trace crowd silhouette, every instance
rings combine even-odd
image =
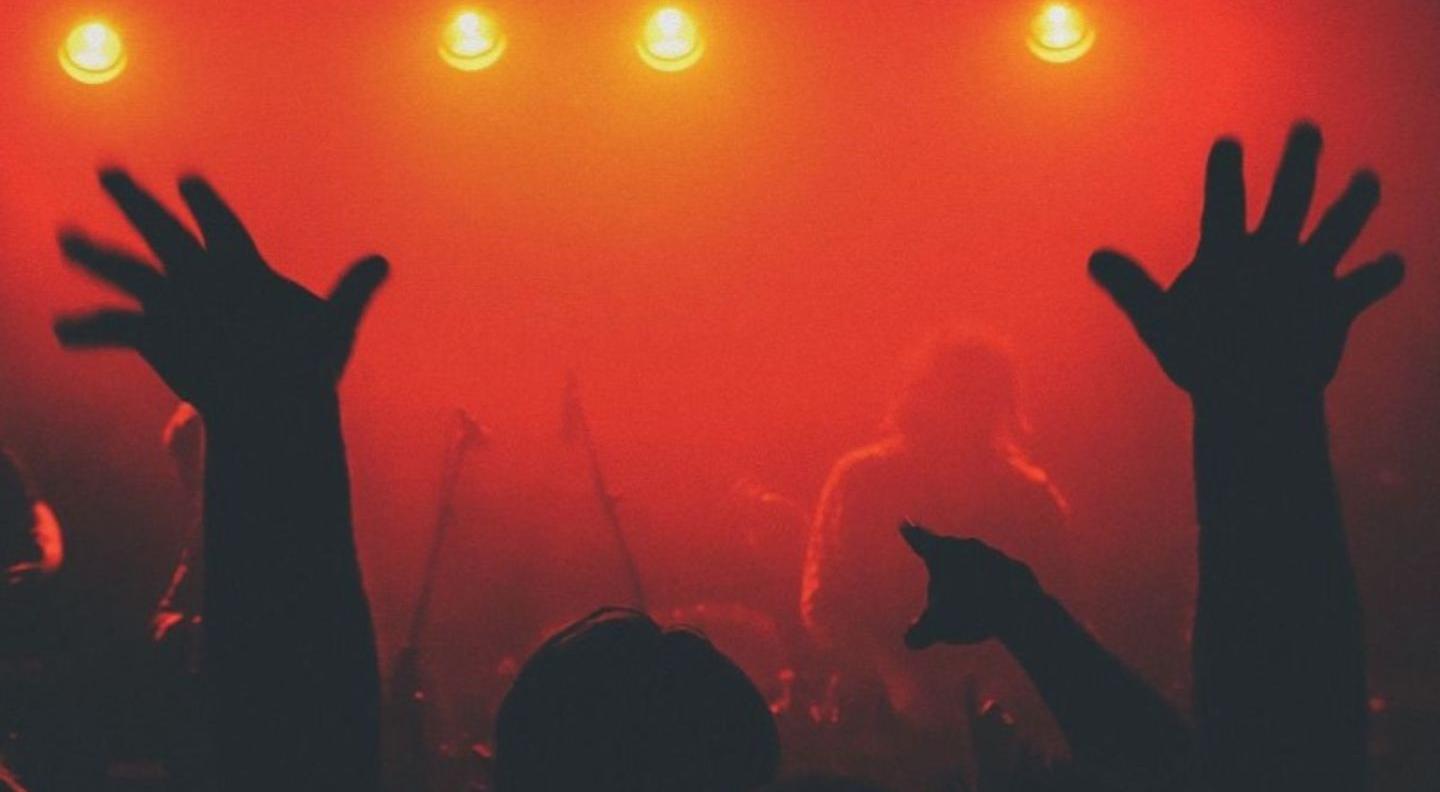
[[[1367,711],[1361,615],[1330,458],[1324,398],[1355,319],[1401,283],[1404,265],[1394,253],[1340,275],[1338,268],[1380,201],[1378,177],[1362,170],[1305,239],[1321,147],[1320,130],[1305,122],[1292,129],[1259,226],[1247,229],[1241,145],[1228,137],[1215,143],[1207,162],[1199,241],[1193,260],[1164,288],[1126,255],[1107,248],[1093,254],[1089,269],[1192,405],[1195,499],[1199,522],[1199,585],[1193,633],[1194,703],[1188,715],[1177,710],[1099,642],[1063,604],[1065,501],[1021,449],[1019,412],[1004,354],[971,342],[941,344],[891,417],[892,438],[841,461],[822,499],[795,604],[819,654],[834,654],[838,689],[869,691],[897,720],[865,723],[900,730],[911,715],[956,723],[976,760],[943,788],[996,792],[1031,790],[1362,790],[1366,787]],[[123,170],[103,170],[99,183],[151,250],[148,259],[67,229],[58,239],[65,258],[133,303],[57,319],[54,333],[66,348],[120,347],[135,350],[174,393],[203,417],[204,441],[189,439],[176,456],[203,457],[203,681],[212,757],[204,786],[222,789],[381,790],[381,683],[370,613],[356,552],[339,386],[367,308],[389,274],[386,259],[371,255],[350,266],[325,298],[311,293],[268,264],[238,216],[202,177],[181,178],[179,190],[199,235]],[[886,779],[782,776],[783,711],[701,631],[666,625],[640,610],[604,607],[553,634],[520,668],[497,713],[486,787],[502,792],[603,790],[607,792],[884,789]],[[1039,761],[1017,742],[1008,711],[959,694],[974,669],[927,647],[987,644],[1006,653],[1060,729],[1069,757]],[[8,456],[0,456],[0,538],[5,544],[6,599],[60,563],[59,528]],[[27,778],[0,773],[0,787],[23,788]],[[854,707],[859,696],[832,691],[835,706]],[[963,414],[946,401],[968,387]]]

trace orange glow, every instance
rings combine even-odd
[[[1096,37],[1094,29],[1081,11],[1068,3],[1049,3],[1032,20],[1030,35],[1027,42],[1030,50],[1037,57],[1047,62],[1060,64],[1074,61],[1085,55],[1093,46]]]
[[[646,64],[659,71],[672,72],[683,70],[695,64],[703,54],[704,46],[697,24],[689,14],[675,7],[666,7],[657,11],[647,20],[637,45],[637,51]]]
[[[128,57],[121,39],[115,30],[104,22],[93,20],[76,26],[71,30],[59,48],[59,61],[64,71],[77,81],[88,84],[101,84],[111,81],[121,73],[127,65]]]
[[[457,14],[446,26],[442,32],[439,53],[442,59],[454,68],[464,71],[480,71],[496,63],[506,49],[507,39],[491,17],[475,11],[464,11]]]

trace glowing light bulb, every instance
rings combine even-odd
[[[1030,50],[1037,58],[1052,63],[1069,63],[1085,55],[1094,45],[1096,34],[1083,13],[1069,3],[1048,3],[1032,20],[1030,35],[1027,42]]]
[[[478,71],[493,65],[502,56],[507,44],[507,39],[492,18],[475,11],[465,11],[456,15],[442,31],[439,53],[442,59],[454,68],[464,71]]]
[[[108,82],[118,76],[126,67],[128,59],[122,40],[113,28],[101,21],[89,21],[73,28],[59,47],[59,60],[64,71],[77,81],[88,84],[100,84]]]
[[[637,50],[642,60],[651,67],[659,71],[672,72],[683,70],[693,66],[703,54],[704,46],[697,24],[689,14],[675,7],[666,7],[655,12],[646,22],[637,45]]]

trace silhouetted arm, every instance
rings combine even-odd
[[[1327,448],[1323,403],[1316,399],[1286,404],[1195,405],[1195,471],[1200,524],[1200,576],[1194,637],[1196,711],[1216,773],[1215,782],[1234,789],[1363,789],[1365,773],[1365,672],[1360,607],[1347,551]]]
[[[372,630],[352,536],[348,480],[338,403],[333,394],[322,394],[284,406],[209,421],[205,493],[205,668],[217,694],[217,742],[230,766],[275,764],[283,778],[327,788],[334,782],[361,789],[373,787],[377,765],[378,683]]]
[[[291,788],[372,790],[378,788],[378,685],[372,632],[352,536],[348,477],[336,388],[364,308],[388,271],[384,261],[374,257],[354,265],[325,301],[268,268],[241,223],[203,180],[183,179],[180,190],[203,235],[203,243],[123,172],[102,173],[103,185],[160,260],[163,273],[123,251],[68,233],[60,241],[67,257],[138,301],[142,310],[109,309],[57,321],[57,336],[69,347],[118,346],[136,349],[178,395],[195,405],[205,418],[208,435],[205,457],[206,673],[212,690],[218,774],[225,789]]]
[[[927,608],[904,637],[908,646],[916,650],[937,643],[971,644],[997,637],[1027,672],[1063,730],[1079,768],[1114,789],[1176,790],[1190,788],[1194,780],[1191,735],[1183,719],[1157,694],[1096,641],[1063,607],[1043,590],[1030,569],[978,540],[940,537],[919,526],[905,524],[900,533],[925,563],[930,577]]]
[[[1379,201],[1379,184],[1374,174],[1361,171],[1304,243],[1299,238],[1312,198],[1321,139],[1316,127],[1300,124],[1292,133],[1263,219],[1253,234],[1245,228],[1245,194],[1239,143],[1221,139],[1210,153],[1200,245],[1193,263],[1164,291],[1132,261],[1117,253],[1102,250],[1091,260],[1092,273],[1125,310],[1169,376],[1192,396],[1200,568],[1194,647],[1196,710],[1209,777],[1216,788],[1280,790],[1363,789],[1365,760],[1365,683],[1360,608],[1345,543],[1328,446],[1323,393],[1340,360],[1347,332],[1359,313],[1399,285],[1404,265],[1393,253],[1337,279],[1336,269]]]

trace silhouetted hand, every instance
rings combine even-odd
[[[1248,397],[1263,393],[1285,398],[1321,392],[1336,372],[1349,326],[1362,311],[1397,287],[1403,277],[1403,262],[1393,252],[1338,279],[1335,271],[1379,202],[1378,178],[1370,171],[1359,171],[1307,240],[1299,239],[1313,196],[1321,138],[1318,128],[1304,122],[1292,129],[1263,219],[1255,232],[1247,232],[1241,146],[1233,139],[1220,139],[1212,148],[1208,161],[1200,243],[1194,260],[1165,291],[1133,260],[1112,250],[1097,250],[1090,262],[1091,274],[1125,311],[1170,378],[1196,397]]]
[[[205,181],[193,176],[180,180],[180,192],[197,223],[203,242],[123,170],[104,170],[99,180],[162,264],[159,271],[128,252],[96,243],[78,232],[61,233],[60,244],[66,257],[139,302],[140,310],[105,309],[57,320],[55,333],[66,348],[127,347],[137,350],[175,393],[208,415],[227,407],[280,400],[333,387],[348,360],[359,320],[375,291],[388,274],[388,265],[381,257],[367,257],[352,266],[323,300],[268,267],[240,220]]]
[[[941,537],[918,525],[904,522],[899,529],[902,537],[925,563],[929,576],[927,607],[906,633],[905,642],[911,649],[923,649],[935,643],[970,644],[1003,635],[1043,593],[1034,575],[1027,566],[1010,558],[979,540]]]
[[[912,523],[900,526],[901,535],[925,563],[929,574],[928,605],[905,636],[906,645],[915,650],[940,642],[966,645],[997,637],[1030,677],[1064,732],[1077,763],[1105,782],[1098,789],[1184,789],[1191,770],[1190,731],[1167,703],[1104,648],[1052,598],[1044,592],[1029,568],[978,540],[942,537]],[[1010,751],[1008,727],[998,710],[990,722],[972,720],[972,736],[981,748],[989,736],[991,749]],[[1009,776],[1008,768],[980,767],[981,776]],[[973,695],[966,706],[974,713]],[[1023,780],[1011,775],[1011,785]]]

